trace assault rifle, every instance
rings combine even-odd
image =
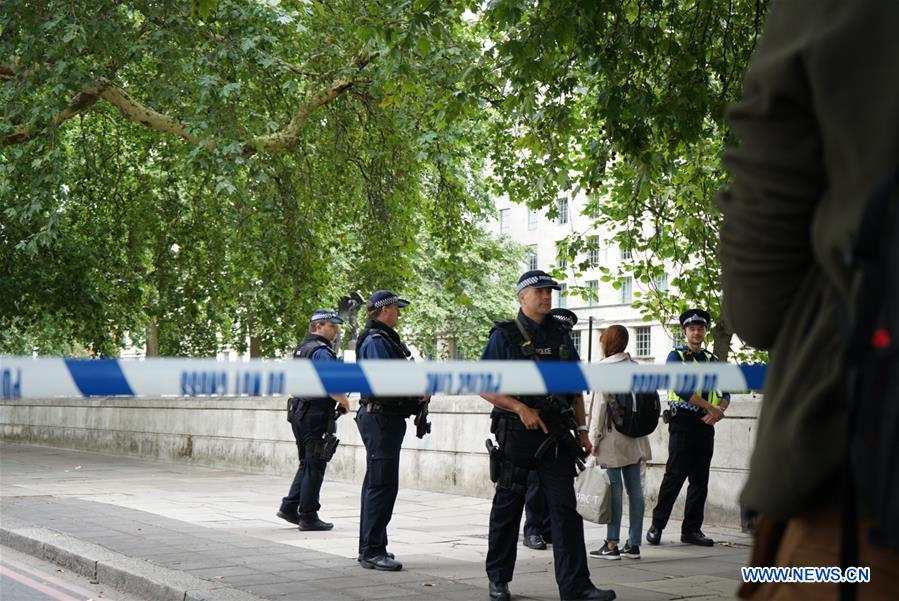
[[[556,444],[561,445],[568,449],[575,458],[575,462],[579,471],[585,469],[585,460],[589,454],[583,449],[573,433],[577,426],[577,422],[573,407],[570,402],[563,397],[549,394],[539,407],[540,416],[549,431],[548,438],[536,449],[534,457],[539,460]]]

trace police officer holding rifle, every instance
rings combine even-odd
[[[544,492],[550,515],[556,580],[562,600],[615,600],[614,591],[597,589],[589,578],[582,517],[577,513],[573,482],[576,470],[591,449],[587,433],[582,395],[545,395],[515,396],[485,393],[481,396],[494,405],[491,430],[496,436],[499,447],[489,440],[492,479],[497,485],[491,511],[486,566],[491,601],[510,601],[511,595],[508,584],[513,578],[519,529],[530,472],[534,471]],[[516,290],[521,308],[515,319],[496,322],[482,356],[484,360],[578,361],[579,357],[568,332],[559,321],[548,316],[552,307],[552,289],[559,290],[560,285],[543,271],[533,270],[525,273],[520,277]]]

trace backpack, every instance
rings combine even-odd
[[[847,371],[848,427],[846,454],[847,476],[844,481],[844,499],[842,561],[857,566],[859,517],[873,520],[874,527],[863,534],[872,544],[899,550],[899,450],[899,170],[894,169],[869,197],[847,266],[853,276],[845,305],[847,332],[845,354]],[[843,586],[840,591],[847,599],[846,590],[855,588]]]
[[[651,434],[656,429],[661,411],[661,402],[657,391],[650,392],[628,393],[615,393],[610,401],[607,413],[607,420],[621,433],[627,436],[637,438]]]

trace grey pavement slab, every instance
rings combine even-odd
[[[401,490],[389,530],[390,548],[406,566],[400,573],[385,573],[361,569],[356,562],[359,483],[326,480],[322,493],[322,518],[336,523],[331,532],[302,532],[274,516],[294,474],[277,476],[186,464],[169,464],[135,458],[30,446],[1,444],[0,455],[0,543],[10,542],[38,553],[53,551],[60,560],[76,562],[109,578],[134,579],[146,575],[145,591],[149,599],[181,594],[179,601],[247,601],[251,599],[283,599],[351,601],[382,599],[458,601],[487,599],[484,569],[490,500],[417,490]],[[616,589],[619,600],[648,601],[667,599],[733,599],[740,567],[748,561],[748,537],[736,530],[706,528],[706,533],[721,543],[711,548],[692,547],[676,541],[680,525],[672,520],[659,547],[641,545],[642,560],[588,559],[593,581],[600,587]],[[520,546],[512,588],[515,599],[541,601],[558,599],[551,551],[534,551]],[[601,546],[606,527],[586,523],[585,537],[588,550]],[[627,517],[621,531],[627,532]]]

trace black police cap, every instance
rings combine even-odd
[[[388,290],[380,290],[373,293],[370,297],[367,303],[368,310],[372,310],[393,304],[397,304],[401,308],[408,306],[410,302],[400,298],[394,293]]]
[[[516,293],[520,292],[526,288],[530,287],[537,288],[551,288],[557,290],[561,289],[559,283],[542,270],[532,270],[526,272],[520,276],[516,289]]]
[[[312,315],[310,320],[311,322],[322,321],[327,321],[336,324],[340,324],[344,323],[335,311],[327,309],[317,309]]]
[[[572,329],[579,319],[576,314],[568,309],[560,308],[554,308],[549,313],[552,317],[560,322],[568,329]]]
[[[711,324],[711,317],[708,312],[697,308],[691,309],[684,312],[680,315],[680,323],[683,329],[690,324],[695,323],[703,325],[707,328],[709,328]]]

